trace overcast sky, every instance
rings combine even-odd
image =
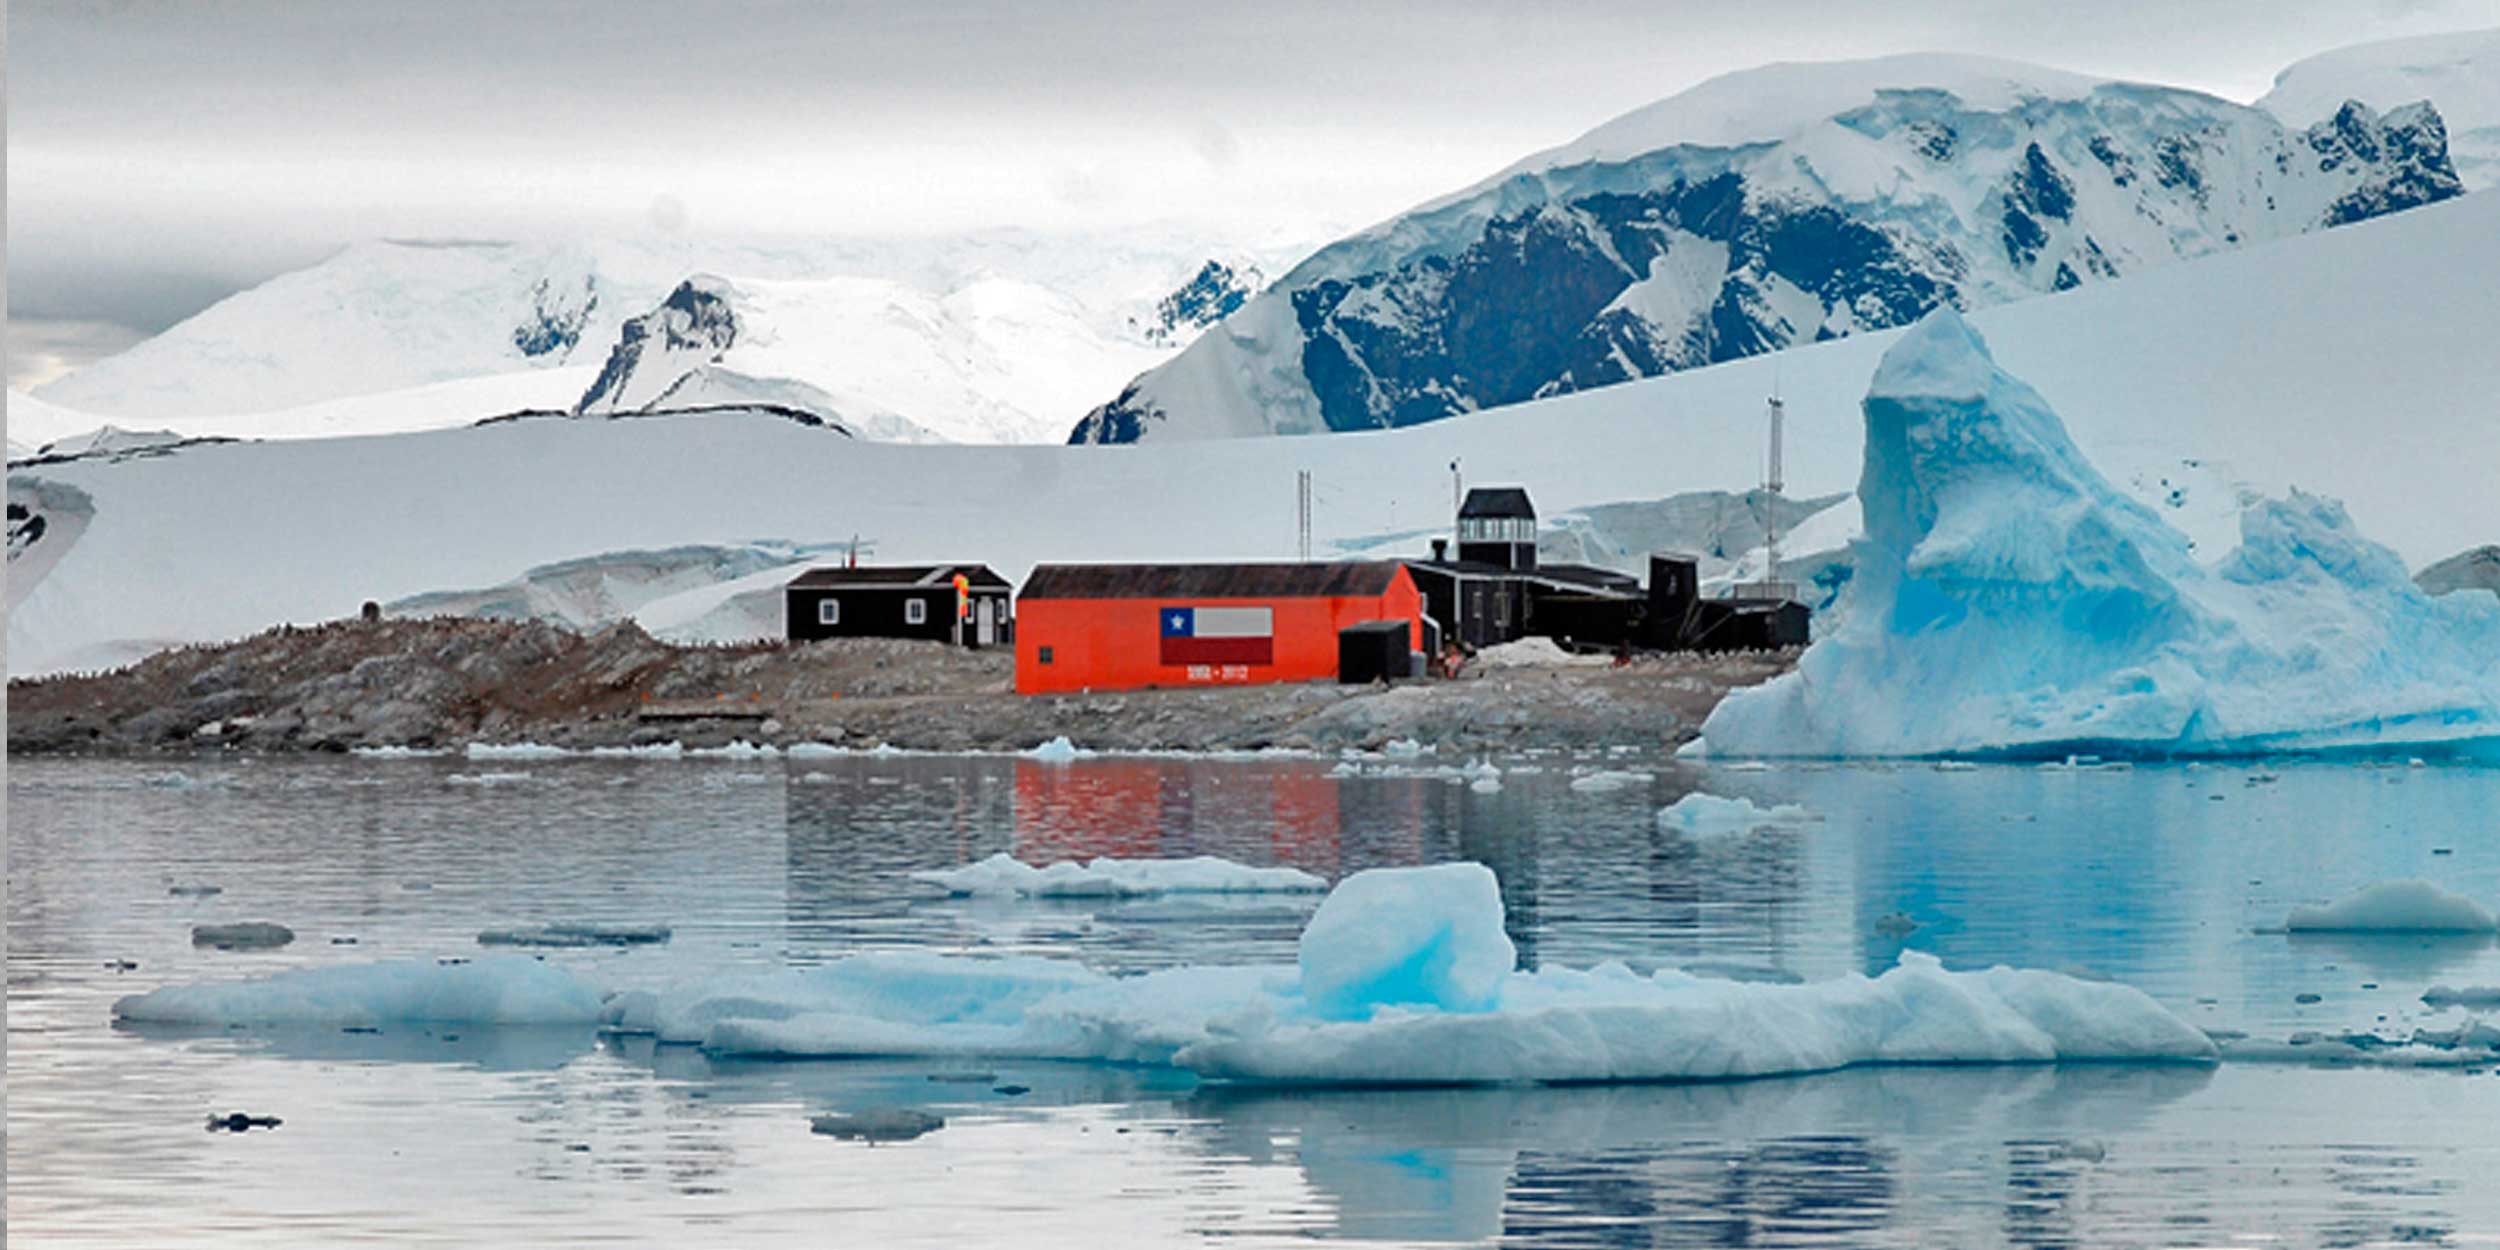
[[[669,230],[745,238],[947,232],[1007,225],[1056,230],[1178,220],[1242,242],[1314,238],[1379,219],[1713,75],[1774,60],[1816,60],[1932,49],[1985,53],[2253,99],[2293,59],[2377,38],[2500,25],[2500,0],[1791,0],[1404,4],[1267,0],[1247,5],[986,2],[898,4],[475,0],[176,3],[17,0],[8,7],[9,379],[22,386],[157,331],[221,296],[366,236],[486,237]]]

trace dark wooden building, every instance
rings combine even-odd
[[[851,637],[883,637],[931,640],[981,646],[1012,643],[1014,637],[1013,586],[984,564],[953,563],[909,566],[835,566],[810,569],[789,582],[785,589],[786,635],[792,642]],[[959,576],[963,579],[961,631],[958,635]]]
[[[1472,650],[1537,634],[1594,646],[1611,646],[1626,638],[1644,603],[1638,579],[1608,570],[1577,564],[1540,564],[1537,552],[1537,517],[1524,487],[1478,487],[1469,491],[1458,513],[1457,558],[1449,558],[1448,543],[1435,539],[1433,558],[1408,564],[1425,601],[1426,616],[1440,628],[1444,637]]]
[[[1730,594],[1708,599],[1699,594],[1698,560],[1688,555],[1652,554],[1648,600],[1639,642],[1659,650],[1722,651],[1773,649],[1807,644],[1810,634],[1810,609],[1796,599],[1793,587],[1762,585],[1738,587]]]
[[[1434,540],[1432,559],[1408,562],[1428,619],[1462,647],[1476,649],[1537,635],[1582,648],[1611,649],[1626,644],[1657,650],[1745,650],[1804,645],[1809,635],[1809,610],[1796,599],[1794,586],[1748,585],[1711,599],[1700,595],[1697,560],[1686,556],[1654,555],[1647,588],[1635,577],[1594,566],[1540,562],[1537,552],[1537,516],[1524,488],[1483,487],[1469,491],[1458,512],[1457,558],[1451,559],[1446,540]]]

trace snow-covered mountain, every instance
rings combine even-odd
[[[1180,347],[1223,306],[1222,284],[1296,252],[1215,250],[1195,234],[1172,227],[1107,237],[1003,231],[929,240],[830,240],[770,248],[657,237],[556,243],[411,240],[368,242],[229,298],[156,337],[39,388],[36,398],[121,424],[244,437],[294,437],[442,428],[521,408],[632,411],[676,387],[669,404],[744,402],[802,408],[876,439],[1055,442],[1072,414]],[[630,326],[652,324],[692,281],[735,310],[737,334],[683,369],[638,355],[652,340],[626,341]],[[621,356],[646,394],[622,404],[593,385]]]
[[[9,474],[9,503],[45,526],[10,564],[9,663],[18,674],[114,662],[171,643],[236,637],[275,623],[352,615],[362,601],[495,586],[557,561],[698,545],[873,543],[877,561],[981,560],[1018,579],[1038,560],[1289,559],[1295,549],[1295,475],[1313,472],[1318,548],[1448,525],[1454,458],[1473,482],[1519,483],[1554,517],[1613,503],[1747,489],[1759,481],[1763,401],[1776,382],[1788,403],[1787,491],[1802,502],[1854,488],[1865,438],[1858,405],[1894,332],[1884,330],[1673,375],[1357,438],[1151,442],[1138,448],[915,446],[853,440],[753,411],[609,421],[531,420],[386,437],[188,445],[155,454],[27,466]],[[2300,488],[2344,499],[2354,523],[2416,569],[2500,534],[2500,427],[2491,400],[2499,391],[2500,197],[2474,195],[2377,220],[2183,263],[1973,314],[1996,359],[2055,406],[2077,447],[2117,489],[2154,509],[2208,561],[2237,543],[2244,494]],[[1815,548],[1803,531],[1860,512],[1854,503],[1818,511],[1791,537],[1796,554]],[[695,621],[727,602],[688,600],[670,621]]]
[[[2192,257],[2435,202],[2460,193],[2438,112],[2415,103],[2381,113],[2358,104],[2299,131],[2258,109],[2193,92],[1970,57],[1924,54],[1855,62],[1774,65],[1726,76],[1620,118],[1469,187],[1322,249],[1170,361],[1144,374],[1077,426],[1071,442],[1315,433],[1405,426],[1906,323],[1939,305],[1974,308],[2112,279]]]
[[[2471,190],[2500,184],[2500,28],[2383,41],[2340,49],[2295,63],[2281,73],[2258,105],[2295,127],[2306,127],[2334,116],[2350,100],[2383,112],[2416,101],[2429,100],[2446,122],[2451,159],[2460,179]]]

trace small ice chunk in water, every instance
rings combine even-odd
[[[1078,747],[1065,735],[1059,735],[1020,753],[1025,758],[1048,763],[1069,763],[1093,753]]]
[[[1803,825],[1820,821],[1820,815],[1801,805],[1781,804],[1763,808],[1742,797],[1726,798],[1696,791],[1660,810],[1656,819],[1662,827],[1696,835],[1744,831],[1763,827]]]
[[[1571,790],[1587,793],[1602,793],[1623,789],[1649,781],[1652,774],[1634,770],[1598,770],[1575,778],[1568,784]]]
[[[2459,933],[2488,932],[2500,927],[2493,914],[2465,897],[2418,878],[2372,884],[2327,906],[2294,907],[2284,927],[2293,932],[2436,932]]]
[[[1491,1009],[1516,962],[1516,949],[1502,926],[1503,910],[1495,874],[1479,863],[1451,863],[1426,868],[1365,870],[1348,877],[1323,902],[1302,934],[1298,949],[1302,996],[1314,1014],[1333,1019],[1362,1019],[1383,1005],[1425,1005],[1447,1011],[1478,1011]]]
[[[1324,879],[1291,867],[1254,867],[1211,856],[1170,859],[1121,859],[1098,857],[1083,865],[1064,860],[1039,869],[1003,852],[957,869],[914,871],[911,879],[939,887],[954,895],[1018,895],[1040,897],[1115,897],[1175,893],[1315,892],[1328,887]]]

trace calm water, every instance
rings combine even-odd
[[[1919,922],[1906,941],[1961,968],[2003,962],[2111,976],[2139,986],[2203,1026],[2269,1036],[2459,1022],[2416,1001],[2427,984],[2500,984],[2500,947],[2488,939],[2297,940],[2253,930],[2372,879],[2419,875],[2500,903],[2500,770],[2296,765],[2090,772],[1846,767],[1733,772],[1563,755],[1517,759],[1498,794],[1428,776],[1329,777],[1327,762],[954,759],[473,763],[462,760],[12,764],[9,774],[8,1219],[21,1245],[1075,1245],[1495,1242],[1514,1245],[2500,1245],[2500,1074],[2258,1066],[1876,1069],[1751,1083],[1560,1089],[1278,1092],[1204,1087],[1167,1072],[1030,1062],[979,1065],[1029,1093],[927,1079],[965,1065],[927,1062],[710,1063],[697,1052],[556,1029],[138,1035],[109,1024],[112,999],[161,984],[371,958],[475,954],[478,929],[558,919],[669,922],[665,948],[550,954],[613,986],[655,986],[703,972],[820,961],[871,946],[1074,955],[1110,969],[1289,959],[1311,899],[1039,905],[929,900],[902,875],[1011,849],[1024,858],[1212,853],[1338,875],[1367,866],[1476,858],[1498,871],[1524,960],[1577,966],[1607,957],[1774,980],[1882,970],[1902,948],[1876,922],[1898,911]],[[1653,812],[1692,788],[1817,808],[1823,825],[1698,844],[1656,831]],[[905,1106],[944,1113],[945,1129],[876,1148],[810,1135],[809,1113]],[[190,924],[248,918],[290,924],[295,945],[261,955],[193,950]],[[1571,790],[1572,767],[1652,768],[1654,778],[1608,793]],[[282,1115],[276,1132],[206,1134],[208,1111]]]

